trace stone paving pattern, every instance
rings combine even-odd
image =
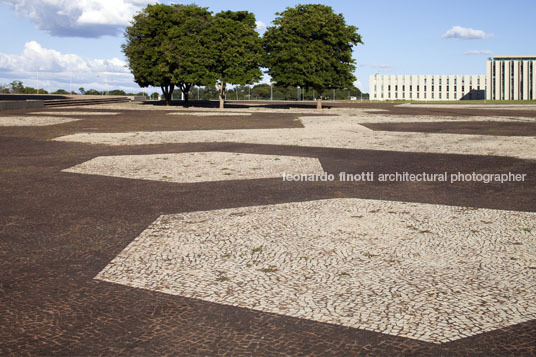
[[[450,341],[530,320],[536,318],[536,236],[528,232],[536,227],[536,213],[502,211],[449,206],[355,199],[336,199],[161,216],[102,271],[96,279],[213,302],[324,322],[438,343]]]
[[[423,133],[385,132],[377,132],[358,124],[368,121],[365,117],[358,116],[350,117],[342,115],[340,116],[316,117],[301,116],[300,120],[306,128],[263,130],[259,129],[243,130],[196,130],[184,132],[165,131],[159,132],[95,133],[80,133],[56,138],[55,140],[86,143],[114,145],[140,145],[168,143],[199,143],[224,142],[281,145],[290,145],[314,147],[325,147],[355,149],[365,149],[410,152],[445,153],[491,155],[509,156],[527,159],[536,159],[536,137],[512,137],[480,135],[434,134]],[[388,119],[393,122],[401,120],[395,116]],[[386,116],[379,115],[376,120],[380,120]]]
[[[144,155],[130,155],[98,157],[62,171],[66,172],[84,174],[92,174],[109,176],[182,183],[207,182],[213,181],[276,178],[282,178],[283,173],[292,174],[305,174],[322,175],[324,171],[318,159],[286,156],[217,152],[196,152],[192,153]]]
[[[8,117],[0,117],[0,126],[44,126],[62,124],[79,120],[79,119],[61,117],[47,116],[32,117],[28,116],[10,116]]]
[[[149,105],[120,104],[52,110],[66,112],[119,113],[115,115],[77,115],[78,121],[55,125],[28,127],[0,126],[0,265],[0,355],[7,355],[275,355],[360,355],[479,355],[483,356],[536,355],[536,319],[448,342],[436,343],[206,301],[97,280],[93,278],[160,216],[338,198],[355,198],[532,212],[536,212],[536,165],[534,160],[502,156],[465,155],[301,146],[234,143],[155,143],[151,145],[90,145],[82,143],[49,141],[54,138],[79,133],[108,133],[162,131],[281,129],[302,127],[299,117],[317,115],[313,103],[248,103],[229,103],[233,113],[237,109],[252,112],[250,116],[198,117],[165,114],[174,111],[206,111],[211,109],[166,107]],[[209,151],[317,158],[328,173],[368,171],[391,173],[398,171],[421,172],[517,172],[529,174],[524,183],[432,183],[283,182],[279,179],[237,180],[197,183],[183,183],[136,180],[108,176],[75,174],[61,171],[99,157],[166,154]],[[471,120],[504,122],[505,128],[516,135],[520,129],[508,125],[513,122],[528,122],[536,120],[535,111],[524,107],[503,109],[493,105],[478,109],[459,105],[423,108],[371,103],[325,103],[328,108],[319,115],[342,116],[357,117],[360,123],[382,122],[394,115],[393,122]],[[5,111],[0,117],[29,116],[31,111]],[[485,128],[475,128],[477,135],[488,135]],[[245,108],[256,104],[255,111]]]

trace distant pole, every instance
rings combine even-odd
[[[37,90],[37,94],[39,94],[39,73],[37,70],[37,88],[36,88]]]
[[[250,101],[251,99],[251,86],[248,86],[248,90],[249,92],[248,97]]]
[[[335,100],[335,89],[333,89],[333,100]]]
[[[270,100],[273,101],[273,85],[274,84],[270,83],[271,95]]]
[[[197,100],[201,99],[200,98],[200,88],[198,85],[197,90]]]

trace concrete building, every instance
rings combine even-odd
[[[450,101],[468,99],[484,99],[485,95],[486,79],[484,75],[370,75],[370,100],[389,100],[446,101]]]
[[[496,56],[489,59],[487,63],[486,75],[370,75],[370,99],[383,101],[388,100],[449,101],[478,99],[499,100],[536,100],[536,56]]]
[[[489,85],[487,86],[486,99],[491,100],[536,100],[536,56],[496,56],[487,60],[486,75]]]

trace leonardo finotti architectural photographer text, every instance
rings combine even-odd
[[[511,173],[513,172],[503,173],[450,173],[428,173],[424,172],[420,173],[397,172],[393,173],[381,173],[376,175],[374,172],[362,172],[356,174],[341,172],[337,175],[325,173],[319,174],[291,174],[283,173],[283,181],[289,181],[314,182],[318,181],[331,182],[338,178],[338,181],[349,182],[372,182],[376,181],[381,182],[447,182],[451,183],[462,182],[476,182],[489,183],[496,182],[500,183],[515,182],[524,182],[526,178],[527,174]]]

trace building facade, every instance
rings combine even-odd
[[[450,101],[466,99],[485,99],[486,79],[484,75],[370,75],[370,100],[387,100]]]
[[[536,100],[536,56],[496,56],[487,60],[486,75],[489,85],[487,86],[486,99],[491,100]]]
[[[432,101],[449,101],[482,99],[495,100],[536,100],[536,56],[496,56],[487,60],[486,75],[380,75],[376,74],[370,76],[370,99],[382,101],[397,100]]]

